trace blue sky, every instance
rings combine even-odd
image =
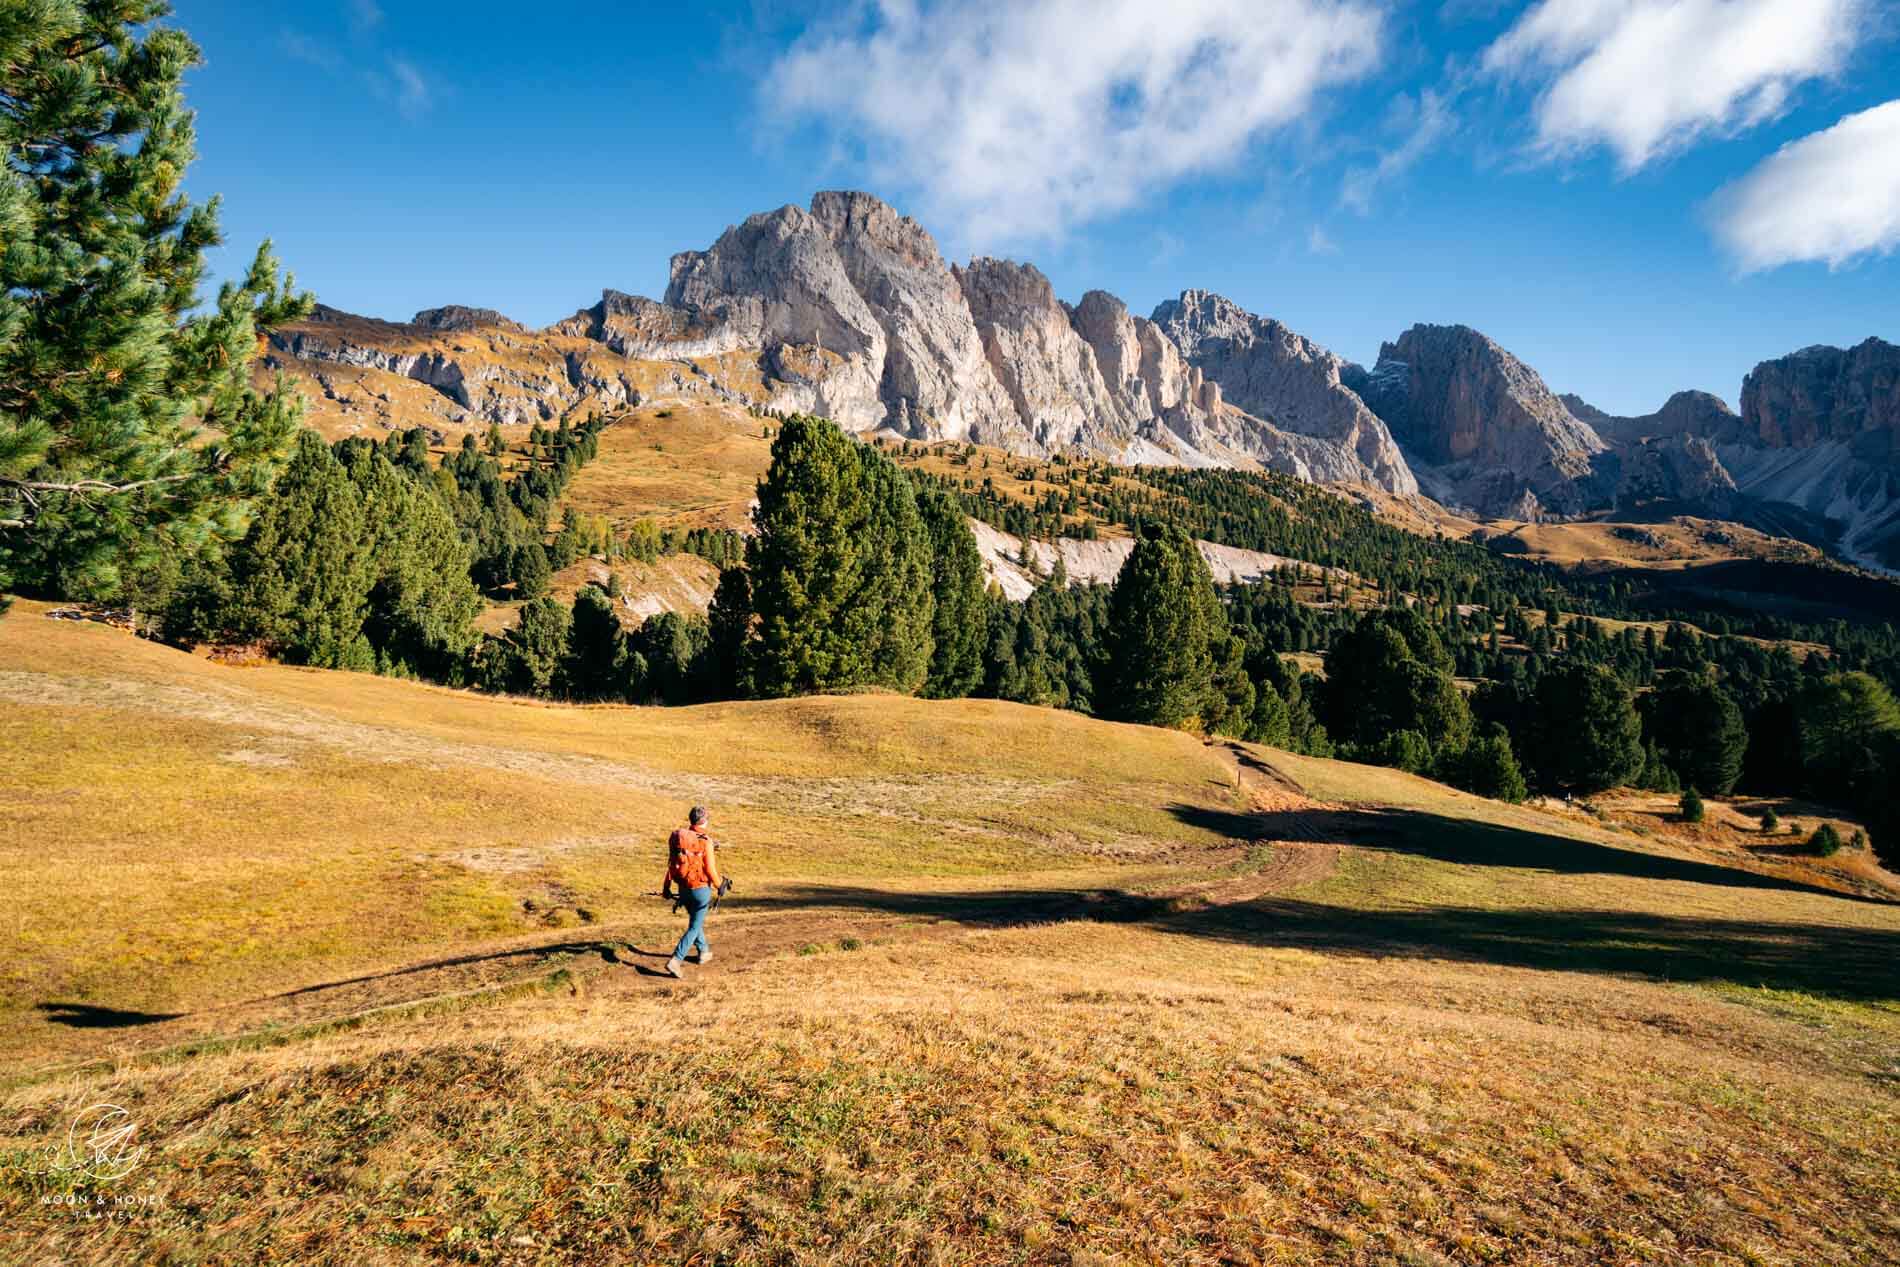
[[[1894,0],[1182,0],[1026,0],[956,5],[903,0],[850,7],[767,0],[729,6],[537,6],[362,0],[277,4],[177,0],[175,18],[206,51],[187,88],[201,134],[190,190],[224,195],[228,271],[268,235],[301,282],[335,307],[394,319],[445,302],[491,306],[538,326],[592,303],[603,286],[659,296],[672,252],[708,245],[727,224],[830,187],[869,188],[926,224],[953,261],[979,252],[1035,261],[1068,300],[1099,286],[1143,312],[1187,286],[1213,288],[1362,362],[1415,321],[1462,322],[1486,331],[1551,382],[1614,412],[1647,412],[1680,387],[1713,390],[1733,403],[1751,365],[1805,345],[1900,337],[1900,18]]]

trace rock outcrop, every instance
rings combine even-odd
[[[1223,297],[1204,290],[1189,290],[1157,307],[1152,321],[1189,363],[1220,388],[1225,400],[1288,435],[1323,442],[1302,447],[1316,466],[1306,478],[1324,481],[1371,484],[1401,495],[1418,492],[1417,481],[1387,426],[1343,380],[1350,367],[1340,358],[1277,321],[1251,314]]]
[[[1596,460],[1609,447],[1589,425],[1576,418],[1529,367],[1481,333],[1464,326],[1418,325],[1384,346],[1372,371],[1353,368],[1342,377],[1390,428],[1427,494],[1447,503],[1488,515],[1536,518],[1544,514],[1575,515],[1608,502],[1610,490]]]
[[[1615,495],[1617,507],[1628,508],[1659,502],[1685,505],[1705,517],[1726,518],[1735,512],[1737,486],[1710,441],[1697,435],[1658,435],[1618,449]]]
[[[1760,365],[1743,380],[1740,411],[1749,441],[1766,448],[1806,448],[1830,442],[1855,442],[1874,434],[1890,445],[1900,434],[1900,347],[1873,337],[1850,350],[1818,345]]]
[[[1715,442],[1725,442],[1734,439],[1741,420],[1722,398],[1707,392],[1691,390],[1674,393],[1656,413],[1634,417],[1610,415],[1573,394],[1564,394],[1558,398],[1576,418],[1588,424],[1605,440],[1613,444],[1634,445],[1650,439],[1670,439],[1688,436],[1698,437]]]
[[[1718,440],[1717,451],[1742,492],[1760,500],[1787,503],[1833,522],[1840,534],[1838,549],[1849,558],[1886,570],[1900,569],[1900,346],[1870,338],[1853,348],[1814,347],[1758,365],[1743,381],[1740,424],[1731,437]]]

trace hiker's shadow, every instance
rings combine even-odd
[[[647,951],[634,946],[622,944],[609,954],[610,962],[632,967],[638,975],[673,980],[671,976],[662,969],[637,961],[635,957],[664,960],[670,957],[670,951]]]

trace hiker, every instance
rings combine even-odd
[[[672,898],[674,886],[678,886],[679,902],[687,907],[690,921],[665,970],[676,978],[682,976],[681,968],[686,955],[697,944],[697,964],[711,963],[712,953],[704,931],[706,915],[722,880],[717,861],[714,840],[707,834],[708,810],[703,806],[693,806],[690,812],[688,825],[674,830],[669,840],[669,861],[661,892],[663,898]]]

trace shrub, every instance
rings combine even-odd
[[[1770,808],[1763,811],[1760,817],[1761,829],[1764,834],[1772,834],[1780,827],[1780,821],[1778,815],[1774,809]]]
[[[1839,852],[1843,846],[1840,836],[1832,824],[1824,823],[1812,835],[1808,841],[1809,852],[1821,857],[1829,857]]]
[[[1692,823],[1703,822],[1705,815],[1704,803],[1696,788],[1692,786],[1683,792],[1679,802],[1680,813],[1684,821]]]
[[[1857,850],[1864,850],[1868,848],[1870,843],[1867,833],[1861,829],[1856,829],[1849,841],[1849,846]]]

